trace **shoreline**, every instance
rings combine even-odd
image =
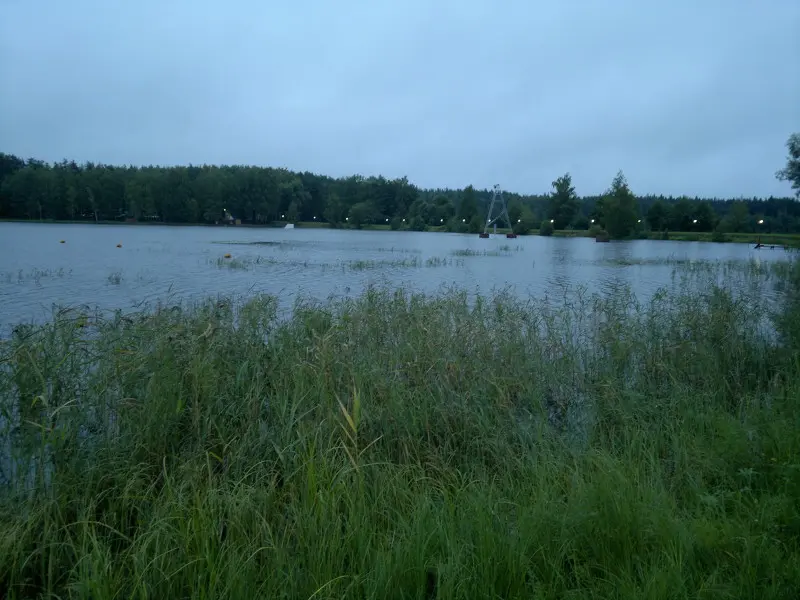
[[[692,232],[668,231],[666,239],[663,232],[644,232],[639,236],[630,237],[623,241],[640,240],[699,242],[756,244],[760,241],[766,246],[778,246],[800,248],[800,234],[742,232],[724,233],[722,239],[713,240],[715,232]],[[103,226],[113,225],[120,226],[143,226],[192,227],[266,229],[283,229],[287,222],[275,222],[267,224],[248,224],[230,225],[199,223],[180,223],[156,221],[140,221],[134,222],[74,220],[36,220],[0,218],[0,223],[18,223],[48,225],[54,224],[69,225],[81,224]],[[407,228],[394,230],[388,225],[382,224],[367,225],[360,228],[348,227],[333,227],[327,223],[313,221],[295,223],[297,229],[330,229],[376,231],[413,231]],[[588,230],[555,230],[550,237],[573,238],[589,238],[593,237]],[[430,226],[424,232],[430,233],[461,233],[459,232],[447,232],[444,226]],[[538,232],[533,231],[519,236],[540,236]],[[510,230],[498,228],[497,234],[505,234]]]

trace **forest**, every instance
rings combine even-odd
[[[53,164],[0,152],[0,219],[106,222],[110,221],[214,224],[236,219],[242,224],[317,223],[335,227],[389,226],[393,229],[440,229],[474,233],[482,229],[491,189],[420,189],[405,178],[354,175],[342,178],[276,168],[249,166],[117,166],[64,160]],[[519,233],[605,228],[614,237],[624,237],[640,231],[800,233],[800,202],[788,197],[721,199],[641,195],[634,195],[620,170],[602,196],[578,196],[569,173],[554,179],[551,193],[527,195],[504,191],[514,229]]]

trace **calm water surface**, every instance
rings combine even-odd
[[[405,232],[299,229],[0,223],[0,335],[6,335],[13,324],[48,319],[54,307],[84,305],[104,309],[130,309],[168,301],[188,300],[220,295],[275,294],[287,308],[297,296],[319,299],[357,294],[369,284],[401,285],[418,291],[433,292],[451,284],[478,293],[511,286],[518,294],[541,296],[569,286],[585,286],[590,291],[604,291],[627,283],[642,300],[661,287],[672,285],[673,260],[722,261],[769,261],[787,258],[784,250],[754,250],[751,245],[655,241],[647,240],[599,244],[590,239],[529,236],[510,240],[500,236],[480,240],[477,235]]]

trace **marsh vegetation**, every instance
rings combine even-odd
[[[768,268],[782,299],[770,305],[759,292],[733,294],[712,269],[675,265],[677,279],[687,283],[642,305],[626,290],[599,296],[568,289],[555,300],[521,299],[505,292],[476,298],[456,289],[431,296],[375,287],[353,300],[296,303],[289,319],[278,319],[278,301],[269,296],[168,306],[134,315],[61,312],[45,325],[20,327],[0,345],[0,478],[0,586],[9,598],[48,597],[545,598],[584,597],[667,598],[790,598],[800,592],[800,362],[800,267],[781,262]],[[760,280],[765,273],[744,267],[739,275]]]

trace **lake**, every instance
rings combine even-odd
[[[498,235],[486,240],[472,234],[340,230],[309,228],[296,229],[185,226],[0,223],[0,336],[6,336],[13,324],[46,320],[55,307],[83,305],[103,310],[141,308],[163,302],[265,293],[278,296],[283,307],[289,309],[297,296],[321,300],[357,294],[370,284],[401,285],[412,290],[431,292],[453,285],[478,293],[511,286],[517,294],[541,297],[580,285],[592,292],[605,292],[627,284],[642,301],[661,287],[670,286],[675,265],[681,261],[769,261],[785,259],[787,254],[782,248],[755,250],[751,245],[642,240],[600,244],[591,239],[530,236],[508,239]]]

